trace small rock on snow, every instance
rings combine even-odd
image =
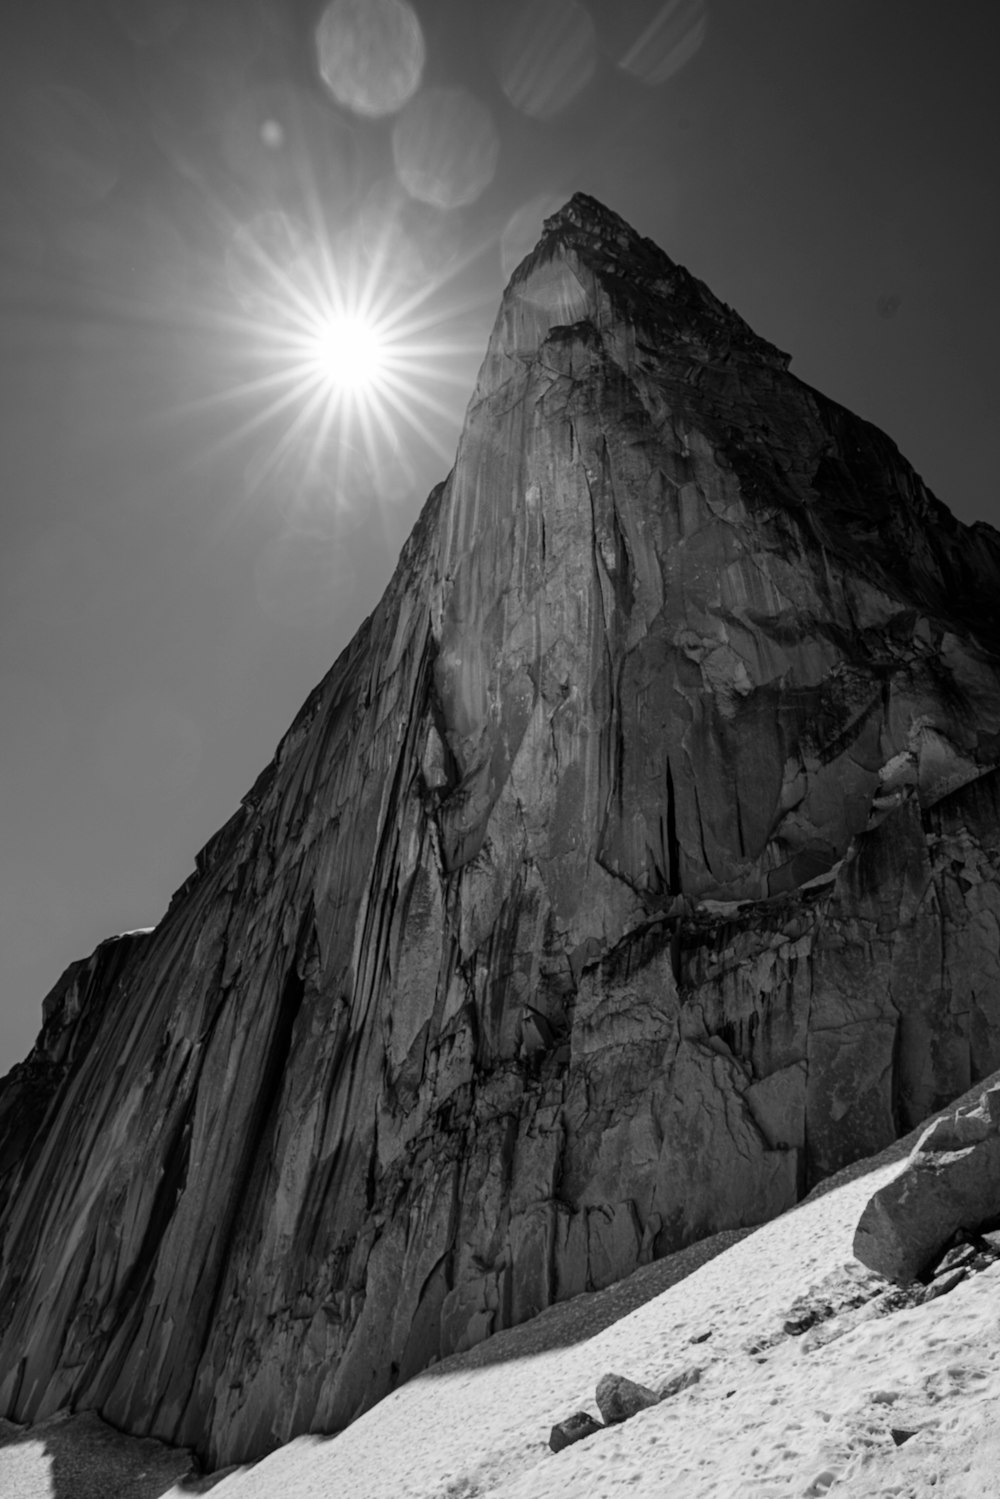
[[[557,1452],[603,1429],[600,1423],[596,1422],[587,1412],[580,1411],[553,1426],[550,1433],[549,1446],[553,1452]]]
[[[596,1398],[602,1417],[607,1424],[617,1424],[630,1418],[642,1410],[659,1403],[661,1395],[620,1375],[610,1373],[603,1376],[597,1385]]]

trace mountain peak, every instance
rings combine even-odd
[[[656,350],[673,349],[682,357],[703,363],[724,358],[747,358],[785,370],[790,357],[753,331],[737,313],[650,240],[640,235],[625,219],[588,194],[579,191],[545,221],[538,244],[513,273],[497,323],[502,342],[510,330],[504,309],[512,302],[532,305],[537,316],[520,326],[517,346],[507,351],[521,355],[529,351],[522,338],[526,332],[533,348],[554,327],[586,322],[609,333],[627,326],[639,341]]]
[[[616,245],[621,248],[647,246],[653,249],[656,255],[666,260],[666,255],[650,241],[643,239],[624,218],[590,195],[582,192],[575,192],[560,209],[543,221],[543,237],[552,234],[570,234],[572,230],[582,231],[588,239],[598,238],[609,245]]]
[[[629,274],[644,274],[646,278],[667,276],[676,268],[668,256],[652,242],[642,237],[622,217],[588,194],[577,192],[559,209],[543,221],[542,233],[536,245],[514,273],[512,286],[525,278],[532,269],[562,255],[580,255],[596,269],[601,268],[606,273],[628,270]]]
[[[702,1237],[777,1215],[822,1177],[879,1148],[1000,1064],[1000,980],[992,908],[1000,885],[1000,537],[955,522],[882,434],[787,374],[782,357],[695,278],[593,199],[577,194],[554,218],[507,288],[451,475],[427,503],[386,592],[153,933],[108,944],[58,986],[37,1051],[0,1089],[0,1414],[36,1421],[67,1405],[98,1410],[113,1426],[195,1446],[214,1466],[251,1459],[302,1431],[333,1431],[428,1364]]]

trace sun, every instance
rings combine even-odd
[[[389,350],[386,338],[375,321],[362,314],[331,313],[319,319],[307,341],[310,357],[321,382],[327,384],[332,392],[358,396],[374,393],[384,381],[389,362]]]
[[[415,472],[425,448],[450,465],[454,438],[470,379],[468,366],[479,351],[478,339],[469,342],[463,325],[482,298],[467,288],[466,273],[488,243],[476,244],[418,277],[407,263],[408,242],[396,208],[374,227],[361,216],[331,232],[319,199],[304,218],[271,208],[232,228],[225,258],[230,304],[213,313],[213,322],[229,340],[241,370],[211,401],[241,413],[224,438],[227,448],[253,442],[256,451],[246,466],[247,492],[267,494],[277,473],[291,493],[316,494],[315,475],[325,472],[330,495],[346,493],[345,474],[358,472],[376,495],[388,494],[403,473]]]

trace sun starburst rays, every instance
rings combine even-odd
[[[403,440],[427,447],[445,464],[452,456],[438,429],[458,424],[458,403],[447,398],[448,390],[468,389],[467,359],[475,347],[445,332],[472,309],[446,296],[448,276],[430,278],[416,290],[398,285],[384,243],[369,247],[367,256],[343,237],[335,250],[323,235],[313,235],[309,251],[280,235],[274,245],[262,240],[241,243],[242,312],[227,319],[245,355],[245,375],[225,394],[250,414],[231,435],[233,442],[272,431],[268,449],[253,466],[257,485],[295,453],[309,472],[338,443],[359,444],[371,468],[378,469],[383,451],[397,453]],[[468,259],[449,273],[454,277],[467,267]]]

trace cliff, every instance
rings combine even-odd
[[[0,1411],[23,1422],[73,1404],[128,1430],[195,1447],[212,1466],[258,1455],[304,1430],[334,1430],[428,1363],[702,1236],[775,1216],[824,1175],[881,1147],[1000,1063],[1000,535],[956,522],[881,433],[796,380],[784,357],[680,267],[592,200],[577,196],[553,220],[506,290],[448,481],[431,494],[382,601],[304,707],[264,772],[153,932],[103,947],[56,987],[38,1048],[0,1091]]]

